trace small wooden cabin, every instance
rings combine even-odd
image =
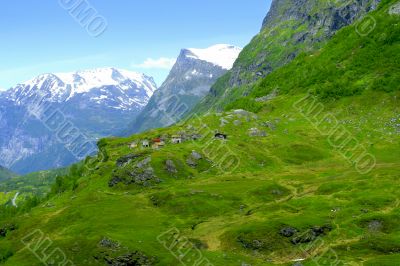
[[[153,145],[151,146],[156,149],[161,148],[165,146],[165,142],[160,138],[156,138],[152,140]]]
[[[137,142],[133,142],[128,146],[132,149],[134,149],[138,147],[138,143]]]
[[[179,135],[173,135],[171,141],[173,144],[178,144],[182,143],[182,137]]]
[[[150,144],[148,140],[143,140],[142,142],[142,146],[146,148],[150,147]]]

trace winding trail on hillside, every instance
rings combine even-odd
[[[12,200],[12,205],[15,207],[17,207],[16,202],[16,200],[19,194],[19,192],[17,192],[14,196]]]

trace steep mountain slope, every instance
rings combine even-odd
[[[338,0],[329,0],[325,1],[315,0],[274,0],[264,22],[260,32],[240,54],[232,69],[215,84],[208,95],[194,110],[194,112],[206,112],[211,108],[220,109],[231,101],[246,95],[251,91],[253,83],[259,80],[280,67],[292,61],[299,53],[312,51],[320,47],[340,29],[345,26],[352,24],[355,20],[363,16],[368,12],[375,9],[380,0],[362,0],[358,1]]]
[[[101,137],[117,134],[121,129],[126,127],[132,117],[136,116],[147,103],[156,87],[152,78],[138,73],[110,68],[105,68],[72,73],[50,74],[41,75],[0,94],[0,163],[17,172],[23,173],[65,166],[82,159],[91,151],[97,150],[91,143]]]
[[[38,205],[27,214],[7,215],[3,211],[0,224],[6,235],[0,239],[0,252],[3,265],[39,265],[38,257],[47,259],[45,246],[36,245],[40,235],[51,240],[51,247],[62,252],[53,262],[70,261],[77,265],[191,265],[329,265],[397,266],[400,259],[399,192],[400,160],[400,91],[397,83],[400,67],[400,12],[393,12],[393,5],[399,1],[385,0],[371,15],[376,22],[376,28],[366,36],[359,35],[352,26],[341,31],[322,49],[310,55],[302,56],[265,78],[247,100],[254,112],[239,110],[208,114],[168,128],[150,131],[124,139],[104,139],[99,142],[100,155],[77,166],[73,173],[57,181],[48,200]],[[142,139],[164,138],[166,145],[159,149],[140,147]],[[342,84],[337,94],[318,93],[318,85],[322,83],[321,92],[329,88],[330,74]],[[173,136],[180,134],[184,142],[174,145]],[[228,139],[214,138],[216,132],[224,133]],[[354,93],[353,87],[361,83],[365,88]],[[275,85],[283,89],[271,95]],[[307,79],[308,83],[299,88],[298,83]],[[365,157],[353,156],[360,151]],[[376,87],[375,79],[384,87]],[[388,58],[385,63],[380,56]],[[307,94],[310,89],[315,95]],[[297,81],[304,74],[303,80]]]
[[[183,49],[165,82],[162,85],[154,94],[148,104],[127,131],[128,135],[133,133],[140,132],[148,129],[168,126],[177,122],[188,112],[208,93],[210,88],[215,82],[220,77],[228,71],[232,66],[242,48],[222,44],[203,49]]]
[[[1,166],[0,167],[0,182],[10,179],[17,176],[16,174],[5,168]]]

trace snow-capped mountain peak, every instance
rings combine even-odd
[[[54,75],[60,77],[63,82],[67,84],[74,84],[75,93],[80,93],[87,92],[93,88],[98,88],[104,86],[118,85],[128,80],[132,81],[141,87],[148,87],[150,95],[155,90],[155,86],[154,81],[150,82],[151,78],[141,73],[134,72],[125,70],[121,70],[113,68],[99,68],[97,69],[80,71],[72,73],[59,73]]]
[[[225,44],[218,44],[204,49],[200,49],[194,48],[187,49],[188,52],[186,56],[190,58],[206,61],[223,68],[228,70],[232,68],[234,63],[242,50],[242,48],[231,45]]]
[[[34,78],[16,86],[7,91],[7,98],[19,103],[23,102],[26,98],[39,93],[45,96],[48,101],[57,102],[66,102],[76,97],[85,97],[99,104],[110,99],[115,99],[115,108],[130,109],[133,105],[144,106],[157,88],[153,78],[141,73],[113,68],[98,68],[96,69],[79,71],[68,73],[42,74]]]
[[[60,90],[66,89],[68,87],[72,88],[70,98],[76,94],[85,93],[95,88],[99,88],[105,86],[116,86],[128,81],[135,83],[139,87],[144,88],[150,97],[156,88],[156,84],[152,78],[140,73],[112,68],[98,68],[96,69],[79,71],[67,73],[43,74],[36,77],[19,85],[41,88],[45,82],[57,82]],[[127,86],[121,86],[122,89],[127,89]],[[66,86],[62,86],[63,83]]]
[[[68,73],[42,74],[7,91],[0,93],[0,143],[0,164],[10,167],[14,162],[19,171],[34,171],[70,165],[74,161],[82,158],[81,149],[88,147],[87,143],[91,143],[90,147],[96,147],[95,143],[98,138],[115,135],[122,131],[141,110],[146,106],[156,87],[152,78],[143,74],[112,68],[102,68]]]

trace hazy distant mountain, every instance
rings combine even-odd
[[[0,165],[0,181],[3,181],[17,176],[16,174],[5,168]]]
[[[205,49],[183,49],[180,54],[168,77],[162,85],[154,94],[147,105],[126,132],[128,134],[139,132],[152,128],[164,127],[175,123],[206,95],[216,80],[232,68],[234,62],[241,51],[241,48],[230,45],[222,44],[218,44]]]
[[[19,84],[7,91],[0,93],[0,164],[20,173],[65,166],[80,159],[75,152],[73,136],[83,135],[86,140],[94,141],[98,138],[115,134],[123,129],[145,106],[157,87],[153,79],[143,74],[111,68],[103,68],[72,73],[44,74],[26,82]],[[67,140],[67,134],[71,139]],[[67,132],[68,128],[72,132]]]

